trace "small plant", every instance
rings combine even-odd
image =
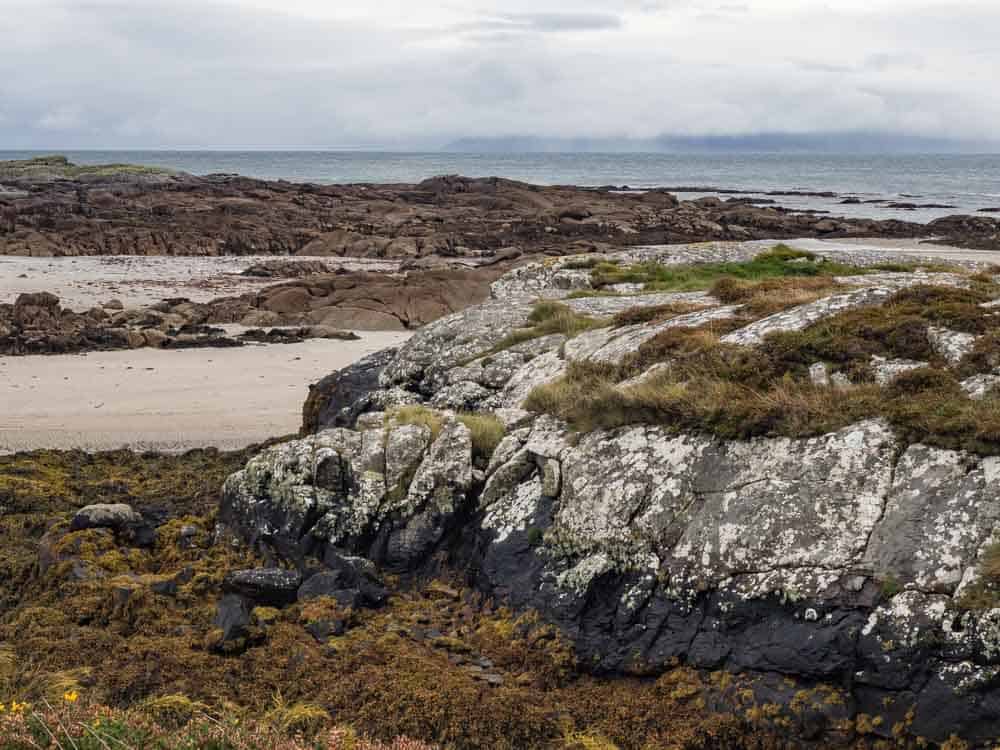
[[[508,349],[515,345],[553,334],[562,334],[568,337],[573,337],[585,331],[607,325],[607,321],[577,313],[565,304],[552,301],[545,301],[537,303],[528,318],[529,327],[518,329],[506,335],[487,355]]]
[[[881,595],[883,599],[890,599],[892,598],[902,591],[902,586],[898,579],[890,574],[882,579],[881,584]]]
[[[427,427],[430,431],[432,441],[437,439],[444,427],[444,418],[439,412],[421,405],[407,405],[394,408],[387,413],[386,418],[387,424],[409,425],[417,425]]]
[[[473,458],[481,463],[489,461],[506,432],[504,425],[494,414],[473,414],[460,414],[458,418],[471,432]]]

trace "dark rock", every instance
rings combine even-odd
[[[113,530],[117,536],[130,545],[142,548],[154,546],[156,538],[155,531],[140,514],[127,504],[120,503],[116,504],[96,504],[87,506],[77,511],[71,521],[70,527],[72,531],[96,528],[105,528]]]
[[[218,605],[214,625],[222,631],[222,638],[224,642],[237,640],[247,636],[251,621],[252,603],[242,596],[231,593],[222,597]]]
[[[387,349],[372,354],[345,368],[328,376],[315,385],[310,386],[310,391],[303,408],[302,434],[309,434],[332,427],[353,427],[358,416],[369,408],[371,394],[378,389],[378,379],[383,369],[396,355],[396,349]]]
[[[167,579],[169,580],[154,582],[150,588],[154,593],[175,598],[178,592],[178,583],[176,579]]]
[[[340,619],[325,619],[308,623],[305,628],[319,643],[327,643],[331,638],[341,636],[346,630],[346,625],[344,621]]]
[[[388,593],[384,588],[360,575],[352,568],[344,568],[319,572],[307,579],[298,590],[298,598],[302,601],[320,597],[330,597],[336,600],[341,606],[355,608],[377,608],[385,603]]]
[[[224,591],[242,596],[258,604],[277,607],[289,605],[296,601],[298,588],[301,584],[301,574],[295,571],[273,568],[263,568],[250,570],[234,571],[225,576],[222,585]]]

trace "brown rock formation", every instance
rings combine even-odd
[[[87,170],[60,163],[58,171],[25,168],[0,162],[0,181],[9,188],[0,193],[0,254],[47,256],[109,254],[168,255],[267,254],[413,259],[434,256],[445,258],[489,258],[514,248],[527,254],[562,254],[647,243],[810,236],[921,237],[931,233],[926,226],[902,221],[879,221],[824,217],[743,201],[726,202],[716,199],[682,202],[663,189],[643,193],[558,186],[543,187],[497,178],[436,177],[414,185],[319,185],[259,180],[227,175],[200,177],[123,167]],[[979,216],[986,224],[957,228],[969,242],[996,235],[1000,222]]]

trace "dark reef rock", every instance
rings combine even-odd
[[[273,568],[232,571],[224,579],[222,585],[223,590],[232,594],[237,594],[257,604],[278,607],[286,606],[295,602],[297,598],[297,592],[302,580],[301,574],[295,571]]]
[[[371,408],[370,395],[379,388],[379,377],[384,367],[395,357],[397,349],[386,349],[372,354],[341,370],[333,373],[310,387],[309,394],[303,408],[302,434],[310,434],[319,430],[336,427],[353,427],[359,415]]]

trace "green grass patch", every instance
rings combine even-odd
[[[528,319],[529,326],[514,330],[506,336],[486,354],[494,353],[508,349],[515,345],[553,334],[561,334],[571,338],[585,331],[608,325],[608,320],[601,318],[597,318],[577,313],[565,304],[553,301],[544,301],[536,304]]]
[[[112,177],[122,175],[170,175],[176,172],[165,168],[131,164],[78,165],[71,162],[64,156],[54,155],[33,158],[28,160],[0,161],[0,179],[28,179],[52,176],[70,179],[86,176]]]
[[[651,262],[635,264],[630,266],[617,266],[605,263],[597,265],[592,272],[592,284],[598,289],[620,283],[643,284],[646,291],[689,291],[708,290],[719,278],[728,277],[744,280],[757,280],[791,276],[852,275],[863,271],[856,267],[820,260],[812,253],[796,250],[785,245],[778,245],[770,251],[762,253],[749,261],[667,265]]]
[[[956,267],[939,264],[907,263],[890,262],[864,267],[827,260],[805,251],[794,249],[782,243],[748,261],[720,262],[668,265],[651,262],[623,266],[604,262],[593,266],[591,283],[598,289],[622,283],[643,284],[645,291],[696,291],[709,289],[721,279],[725,278],[747,282],[759,282],[764,280],[793,277],[823,277],[863,275],[880,272],[912,272],[918,269],[938,271],[961,272]]]

